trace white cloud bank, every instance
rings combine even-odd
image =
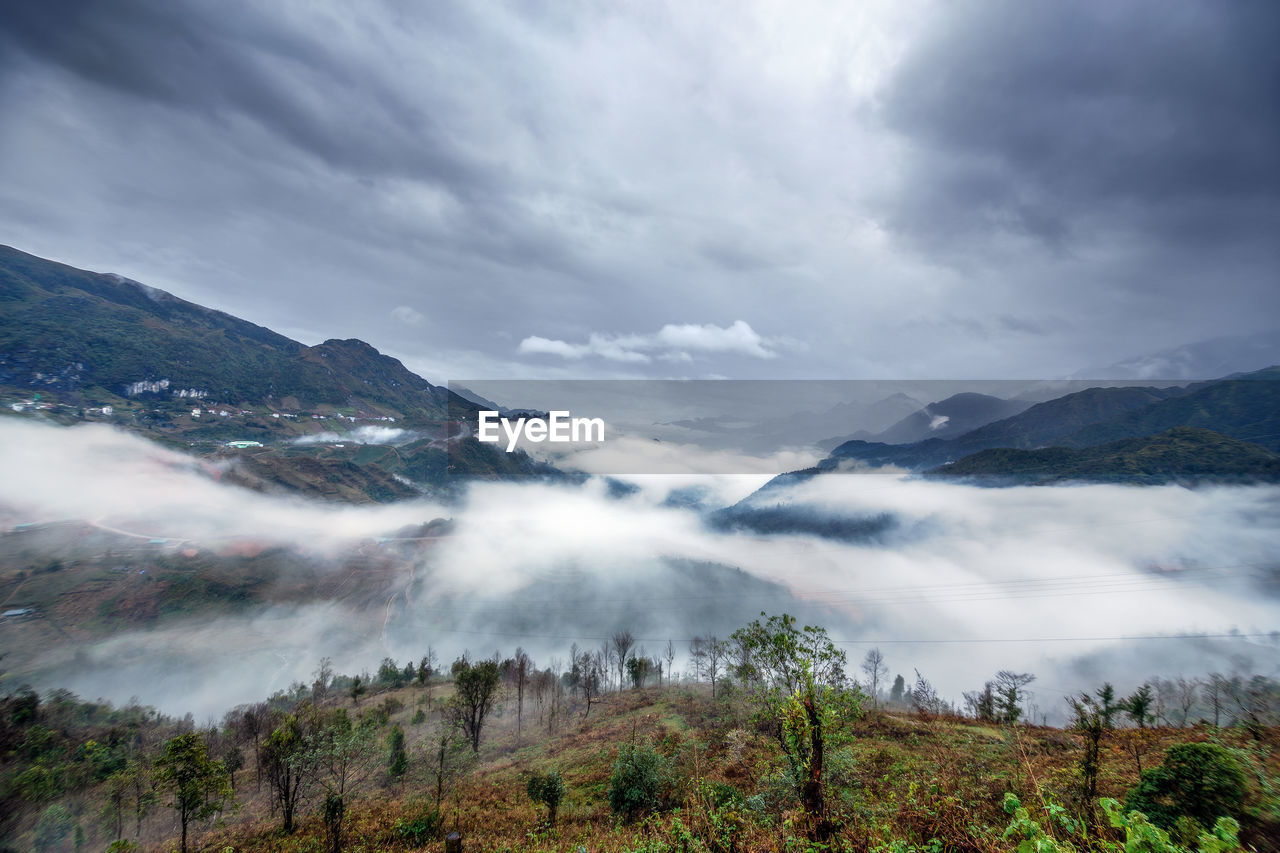
[[[586,343],[571,343],[563,340],[532,336],[524,338],[517,347],[520,354],[547,354],[573,360],[596,357],[619,362],[648,363],[654,360],[681,362],[693,361],[694,354],[735,354],[761,359],[771,359],[777,356],[779,341],[761,336],[746,321],[738,320],[725,328],[712,324],[667,324],[653,334],[612,335],[592,332]]]

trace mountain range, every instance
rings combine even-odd
[[[876,467],[888,465],[945,476],[1015,477],[1028,482],[1046,483],[1070,480],[1120,481],[1125,471],[1132,472],[1131,482],[1222,480],[1236,482],[1254,479],[1271,481],[1277,478],[1267,455],[1280,451],[1280,368],[1274,367],[1247,374],[1171,388],[1143,387],[1091,388],[1039,403],[1015,415],[989,423],[951,439],[932,438],[903,445],[853,440],[837,446],[817,468],[818,472],[834,471],[853,464]],[[1136,454],[1149,462],[1159,456],[1160,462],[1149,468],[1119,457]],[[1041,473],[1028,477],[1031,468]]]
[[[552,466],[475,441],[463,423],[490,400],[433,385],[363,341],[334,339],[310,347],[263,327],[118,276],[80,270],[0,245],[0,395],[6,414],[34,412],[58,422],[104,421],[195,452],[237,458],[233,479],[244,485],[343,500],[391,501],[425,492],[448,493],[456,477],[565,477]],[[1280,447],[1280,367],[1179,386],[1092,387],[1039,402],[963,391],[927,405],[902,393],[873,403],[841,403],[817,418],[799,413],[765,420],[748,430],[723,428],[714,418],[685,425],[701,431],[728,431],[749,452],[752,438],[773,443],[790,432],[795,447],[818,441],[815,431],[857,418],[865,430],[852,440],[822,442],[831,452],[815,469],[784,476],[777,483],[855,466],[895,466],[940,477],[1001,478],[1040,483],[1087,480],[1136,482],[1275,479],[1274,457]],[[234,439],[248,446],[227,448]]]
[[[426,381],[361,339],[331,340],[310,347],[265,328],[116,275],[84,271],[0,245],[0,393],[5,413],[34,413],[61,423],[99,421],[142,433],[155,440],[209,455],[231,456],[238,460],[231,479],[252,487],[347,501],[390,501],[425,492],[448,494],[456,477],[559,476],[559,472],[520,453],[508,454],[470,438],[459,424],[480,408],[476,403]],[[231,441],[254,442],[265,447],[228,448]],[[377,451],[359,431],[376,430]]]

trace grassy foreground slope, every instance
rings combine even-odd
[[[916,851],[1115,850],[1125,831],[1107,827],[1104,815],[1081,796],[1081,761],[1086,740],[1079,730],[982,722],[947,712],[920,712],[903,705],[856,714],[830,724],[845,734],[827,756],[828,808],[836,830],[826,846],[813,845],[801,833],[802,817],[777,740],[740,689],[696,683],[609,692],[587,705],[568,693],[555,700],[527,686],[518,737],[516,688],[503,686],[474,757],[467,744],[450,739],[445,714],[454,692],[447,681],[395,686],[382,673],[365,681],[376,690],[353,699],[351,678],[338,677],[317,705],[322,711],[365,718],[375,735],[345,804],[342,851],[442,850],[445,833],[460,832],[466,851],[666,851],[845,850],[912,853]],[[1280,769],[1277,728],[1190,726],[1119,727],[1102,738],[1096,795],[1122,799],[1174,743],[1218,743],[1236,755],[1249,776],[1243,849],[1274,850],[1277,826],[1272,781]],[[191,826],[191,849],[225,851],[332,851],[321,792],[313,788],[299,799],[295,828],[285,833],[270,783],[258,783],[254,742],[233,712],[220,730],[204,732],[212,754],[241,753],[242,765],[234,772],[235,808]],[[136,742],[153,744],[193,726],[130,708],[112,712],[53,695],[35,713],[47,741],[78,731],[81,743],[66,743],[61,754],[84,761],[85,742],[109,744],[112,728],[129,731]],[[632,744],[655,754],[660,784],[651,807],[626,820],[611,807],[611,775]],[[55,802],[76,816],[87,849],[104,849],[111,840],[111,778]],[[134,833],[132,801],[123,797],[126,850],[174,850],[178,844],[175,812],[156,793]],[[559,772],[566,788],[554,827],[526,791],[531,775]],[[14,736],[12,699],[6,707],[6,784],[14,791],[14,754],[33,749],[30,720],[24,738]],[[38,808],[8,825],[7,849],[31,849],[41,827]],[[311,692],[300,684],[293,693],[274,696],[269,706],[278,714],[310,712]],[[391,741],[396,730],[406,733],[403,773],[393,778]],[[1021,847],[1029,820],[1046,829],[1038,847]],[[1029,810],[1021,825],[1007,807],[1011,793]],[[64,842],[36,849],[74,850],[70,834]],[[1148,846],[1131,849],[1159,851],[1183,848]]]

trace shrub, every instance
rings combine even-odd
[[[438,836],[442,825],[441,815],[437,809],[424,807],[411,817],[397,819],[393,826],[394,835],[400,840],[411,844],[416,847],[421,847]]]
[[[1239,818],[1246,793],[1245,776],[1238,763],[1229,751],[1219,745],[1208,743],[1183,743],[1168,748],[1162,765],[1143,772],[1139,782],[1128,794],[1125,805],[1126,811],[1141,811],[1156,825],[1171,831],[1178,830],[1180,819],[1189,818],[1202,830],[1213,827],[1217,818],[1224,816]]]
[[[648,743],[639,744],[632,742],[621,747],[618,758],[614,763],[610,780],[609,799],[611,809],[626,822],[630,822],[660,807],[663,795],[668,785],[667,760]]]
[[[548,825],[554,826],[559,805],[566,794],[567,790],[559,771],[553,770],[545,775],[535,773],[529,779],[526,786],[527,795],[536,803],[540,803],[546,806],[548,810]]]

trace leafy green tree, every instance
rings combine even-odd
[[[404,680],[404,676],[402,671],[394,659],[387,657],[382,660],[377,675],[377,680],[380,685],[385,688],[391,688],[403,686]]]
[[[389,754],[388,761],[388,774],[393,781],[400,781],[408,770],[408,758],[405,746],[405,735],[401,726],[397,724],[392,729],[388,737]]]
[[[135,836],[141,837],[143,820],[157,799],[154,766],[145,757],[139,755],[130,760],[121,772],[124,776],[123,782],[127,788],[129,799],[133,807],[135,822]]]
[[[312,776],[304,757],[305,735],[302,721],[297,714],[289,714],[282,719],[266,740],[262,748],[262,760],[265,774],[275,803],[280,807],[284,832],[289,835],[294,831],[297,806]]]
[[[1219,817],[1227,816],[1238,819],[1242,812],[1247,790],[1244,772],[1232,754],[1224,747],[1211,743],[1186,743],[1175,745],[1166,750],[1163,763],[1142,773],[1139,783],[1127,794],[1126,811],[1141,811],[1155,824],[1171,832],[1178,829],[1180,818],[1191,818],[1201,830],[1211,828]]]
[[[72,813],[63,805],[55,803],[47,807],[41,814],[36,824],[33,841],[36,851],[50,851],[62,846],[67,839],[73,835],[78,825]]]
[[[1004,670],[997,673],[995,681],[995,691],[996,711],[998,720],[1007,725],[1015,725],[1022,716],[1022,703],[1026,696],[1025,687],[1035,680],[1035,676],[1029,673],[1020,673]]]
[[[1139,728],[1143,728],[1155,719],[1151,712],[1154,701],[1152,690],[1150,684],[1145,684],[1124,700],[1121,706],[1124,712]]]
[[[181,851],[187,853],[188,825],[193,821],[203,820],[224,810],[233,796],[225,767],[221,762],[210,759],[205,741],[199,733],[192,732],[174,737],[167,742],[161,755],[155,763],[154,774],[157,789],[172,797],[168,805],[178,813],[181,829]]]
[[[964,691],[963,696],[967,709],[976,720],[984,722],[996,722],[996,699],[994,689],[994,682],[988,680],[981,691]]]
[[[482,730],[487,717],[492,709],[500,676],[497,662],[488,660],[473,664],[465,657],[456,660],[452,667],[456,692],[453,698],[453,709],[457,720],[470,741],[473,753],[477,754]]]
[[[824,787],[824,761],[827,753],[844,734],[840,725],[861,713],[860,696],[856,687],[849,689],[845,676],[846,654],[830,640],[824,628],[812,626],[797,629],[795,618],[785,614],[770,617],[763,616],[733,634],[732,639],[748,652],[740,676],[756,701],[760,718],[770,724],[788,760],[792,779],[807,819],[809,838],[820,843],[828,840],[835,828],[827,816]]]
[[[1122,703],[1118,703],[1113,685],[1107,681],[1096,693],[1099,710],[1103,717],[1103,722],[1108,729],[1112,728],[1115,715],[1122,710]]]
[[[895,678],[890,691],[890,703],[897,705],[901,705],[904,701],[906,690],[905,679],[902,674],[898,674]]]
[[[1097,798],[1097,784],[1101,766],[1101,743],[1105,735],[1112,727],[1111,718],[1114,708],[1109,704],[1115,693],[1109,683],[1097,692],[1098,699],[1081,692],[1079,699],[1068,698],[1073,711],[1073,727],[1085,736],[1085,750],[1081,759],[1080,768],[1083,785],[1082,798],[1090,809]]]
[[[244,757],[242,752],[239,747],[232,745],[226,752],[222,761],[227,769],[229,782],[234,793],[234,783],[235,773],[241,769],[244,765]]]
[[[526,784],[526,791],[531,800],[546,806],[548,810],[547,822],[550,827],[555,825],[558,808],[568,790],[558,770],[553,770],[544,775],[536,773],[532,774]]]
[[[637,689],[644,687],[648,679],[655,670],[660,673],[661,669],[660,663],[656,667],[654,662],[651,658],[634,655],[627,659],[626,670],[633,687]]]
[[[374,725],[367,721],[354,725],[345,709],[338,709],[329,714],[312,732],[304,736],[304,745],[296,762],[309,777],[318,781],[325,791],[321,809],[330,853],[341,853],[348,798],[353,790],[370,776],[377,764]]]
[[[623,745],[613,766],[610,779],[609,800],[612,811],[626,822],[631,822],[659,808],[669,783],[667,760],[648,743],[638,743],[633,740]]]

